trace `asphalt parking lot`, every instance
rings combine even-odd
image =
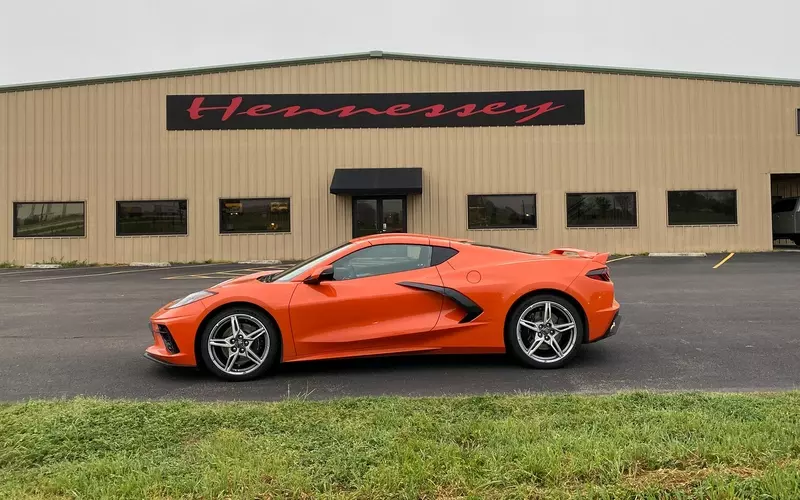
[[[571,365],[561,370],[540,371],[521,368],[504,356],[438,356],[382,358],[287,364],[272,376],[246,383],[226,383],[194,370],[166,368],[145,359],[141,354],[151,341],[146,318],[163,303],[214,283],[269,266],[205,265],[164,268],[105,268],[46,270],[0,269],[0,400],[87,395],[121,398],[167,398],[275,400],[289,396],[316,398],[377,394],[428,395],[533,392],[610,392],[630,389],[743,391],[796,389],[800,383],[800,253],[737,254],[718,267],[725,255],[682,258],[629,257],[610,264],[626,320],[619,335],[585,347]]]

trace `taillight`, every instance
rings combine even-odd
[[[589,271],[586,275],[589,278],[601,281],[610,282],[611,280],[611,273],[609,267],[604,267]]]

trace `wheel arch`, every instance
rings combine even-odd
[[[251,302],[241,301],[236,301],[223,304],[207,312],[199,325],[194,337],[194,350],[197,366],[205,368],[201,352],[200,340],[202,336],[201,333],[205,328],[214,316],[229,309],[244,308],[253,309],[267,316],[277,330],[279,342],[278,349],[279,349],[278,360],[283,361],[283,339],[278,322],[272,314],[264,308]]]
[[[511,317],[517,306],[524,301],[536,295],[553,295],[565,299],[573,305],[581,316],[582,321],[584,325],[584,333],[580,343],[587,343],[589,336],[589,327],[588,318],[583,307],[575,297],[564,291],[552,288],[539,288],[528,292],[522,295],[515,300],[507,310],[504,322],[504,343],[506,340],[505,329],[507,328]]]

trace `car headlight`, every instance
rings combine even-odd
[[[190,294],[176,302],[168,306],[167,309],[173,309],[191,304],[198,301],[217,294],[216,293],[208,290],[203,290]]]

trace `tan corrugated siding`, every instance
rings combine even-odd
[[[12,232],[11,205],[10,201],[11,193],[11,170],[9,162],[10,156],[10,144],[15,138],[13,133],[9,127],[9,95],[5,94],[0,94],[0,263],[8,262],[12,260],[9,255],[9,246],[8,241],[10,241]]]
[[[693,250],[769,250],[770,173],[800,172],[800,139],[795,134],[795,109],[800,106],[800,88],[651,77],[373,59],[102,84],[0,94],[0,178],[3,182],[0,230],[0,261],[86,260],[96,262],[238,260],[262,258],[299,259],[351,237],[350,200],[327,192],[335,168],[417,166],[424,168],[424,195],[409,198],[409,231],[464,237],[508,246],[545,250],[559,245],[618,252]],[[586,126],[556,127],[166,132],[165,95],[172,93],[311,93],[523,90],[527,89],[584,89],[586,93]],[[73,201],[86,201],[88,234],[85,238],[11,239],[11,203],[15,201]],[[115,237],[115,201],[135,199],[188,199],[190,232],[187,236]],[[291,197],[292,232],[288,234],[219,235],[218,199],[230,197]],[[729,227],[667,227],[666,196],[667,189],[737,189],[740,223]],[[636,191],[639,227],[620,229],[566,229],[565,192]],[[467,230],[467,194],[522,193],[536,193],[539,227],[534,230]]]

